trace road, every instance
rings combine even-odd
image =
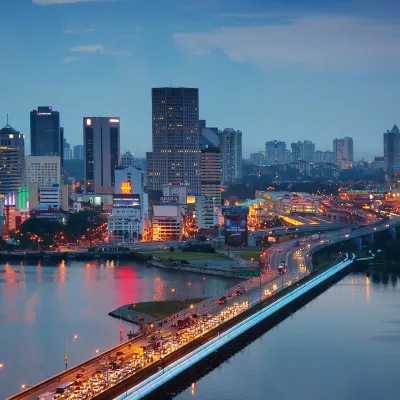
[[[308,241],[304,242],[300,239],[296,239],[282,243],[273,246],[264,253],[264,257],[268,260],[269,270],[264,272],[260,278],[253,278],[242,284],[246,289],[246,294],[239,297],[234,296],[235,287],[219,294],[227,296],[228,302],[224,305],[220,305],[217,298],[210,299],[191,309],[184,310],[177,316],[169,318],[167,323],[155,328],[159,331],[158,335],[167,336],[177,332],[177,328],[170,325],[178,319],[190,314],[208,314],[219,317],[223,311],[228,310],[234,302],[248,302],[240,311],[241,312],[258,303],[261,297],[267,297],[307,275],[311,270],[311,256],[313,251],[326,245],[344,240],[348,240],[385,229],[389,226],[399,223],[400,217],[395,217],[388,221],[382,222],[363,228],[359,228],[353,231],[347,228],[336,231],[330,231],[323,233],[318,241],[312,242]],[[101,365],[101,359],[116,358],[116,352],[124,352],[124,360],[131,359],[134,353],[141,353],[141,347],[149,343],[150,337],[141,337],[127,341],[121,345],[90,360],[79,367],[74,367],[55,377],[51,378],[44,383],[36,385],[11,398],[14,399],[28,400],[26,399],[38,398],[45,393],[54,393],[58,387],[64,383],[75,381],[78,373],[83,373],[82,380],[88,380]],[[282,261],[286,262],[287,270],[285,274],[277,275],[277,267]],[[292,245],[298,240],[302,243],[298,248]],[[201,334],[208,332],[204,330]],[[228,294],[233,294],[230,298]]]

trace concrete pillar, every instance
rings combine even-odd
[[[374,233],[371,233],[369,239],[371,244],[374,244],[375,240],[374,239]]]
[[[397,237],[396,234],[396,229],[392,227],[391,229],[390,227],[390,231],[391,237],[393,242],[395,242]]]
[[[361,237],[356,238],[354,239],[354,243],[356,248],[356,250],[360,251],[362,248],[362,241]]]

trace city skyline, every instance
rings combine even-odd
[[[24,1],[21,6],[7,3],[7,18],[0,29],[7,41],[0,42],[0,49],[14,61],[0,66],[1,76],[14,76],[19,79],[5,79],[4,90],[11,94],[0,100],[0,114],[10,113],[10,123],[23,134],[29,134],[28,111],[42,104],[49,104],[60,111],[60,123],[65,129],[65,136],[71,145],[82,144],[80,121],[84,115],[119,115],[122,121],[121,150],[131,150],[141,158],[151,147],[151,88],[170,85],[200,88],[200,118],[221,129],[232,127],[243,131],[243,156],[263,149],[264,142],[278,138],[289,143],[299,140],[313,140],[319,149],[330,149],[332,138],[350,136],[355,140],[355,158],[371,158],[384,152],[381,132],[398,122],[398,101],[395,95],[400,87],[399,73],[395,69],[400,33],[396,21],[400,7],[390,0],[378,3],[351,1],[341,3],[306,1],[303,7],[291,1],[281,5],[276,1],[269,2],[268,6],[252,0],[245,5],[235,0],[226,6],[221,1],[187,2],[182,6],[175,0],[168,7],[151,1],[140,7],[140,12],[129,13],[136,6],[130,1],[103,1],[39,0]],[[32,49],[39,45],[47,57],[35,57]],[[347,38],[345,47],[339,46],[344,34]],[[358,32],[357,39],[346,33],[354,30]],[[299,49],[294,48],[295,37],[299,37]],[[17,19],[22,29],[13,30]],[[167,25],[164,16],[168,11],[170,17]],[[119,29],[111,29],[117,20]],[[87,13],[92,16],[88,26]],[[0,4],[0,13],[6,6]],[[323,43],[324,52],[319,51]]]

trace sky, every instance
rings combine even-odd
[[[82,143],[82,117],[87,116],[118,116],[121,120],[121,151],[130,150],[142,158],[151,148],[151,88],[163,86],[199,87],[200,119],[206,119],[208,126],[239,129],[243,132],[243,155],[264,150],[266,141],[276,139],[290,142],[307,139],[314,141],[317,149],[332,150],[332,140],[337,137],[353,136],[356,159],[383,155],[383,132],[400,122],[400,3],[396,0],[167,0],[0,0],[0,125],[5,125],[7,112],[12,126],[26,135],[29,154],[29,111],[40,105],[49,105],[59,112],[66,139],[73,145]]]

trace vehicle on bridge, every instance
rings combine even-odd
[[[190,326],[191,324],[191,319],[188,317],[187,317],[183,319],[179,319],[177,322],[177,328],[179,329],[183,329]]]
[[[69,382],[67,382],[63,384],[56,388],[56,393],[61,394],[63,394],[68,391],[69,388],[73,386],[73,383]]]
[[[227,298],[224,296],[222,296],[218,301],[219,304],[222,305],[226,303],[227,302]]]
[[[278,274],[284,274],[286,271],[286,266],[285,262],[281,262],[279,266],[278,267],[277,272],[278,270]]]
[[[245,288],[241,286],[238,286],[236,289],[236,295],[239,296],[245,294],[246,292]]]
[[[310,236],[310,241],[316,241],[320,239],[320,234],[314,234]]]
[[[300,241],[296,241],[293,245],[293,247],[299,247],[300,245]]]

